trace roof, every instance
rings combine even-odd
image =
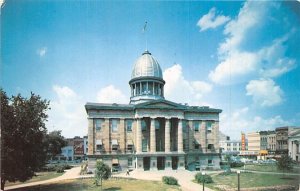
[[[185,112],[194,112],[215,113],[221,113],[222,111],[221,109],[217,109],[211,108],[207,106],[190,106],[177,103],[163,99],[158,99],[160,100],[152,100],[145,102],[137,104],[119,104],[115,103],[111,104],[103,103],[89,103],[91,102],[86,103],[85,107],[87,111],[93,109],[98,110],[96,109],[107,110],[129,110],[133,111],[136,109],[165,109],[182,110]]]
[[[162,75],[162,71],[158,62],[151,54],[147,49],[138,59],[135,63],[132,73],[131,79],[137,78],[140,77],[152,77],[163,78]]]

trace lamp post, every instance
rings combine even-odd
[[[203,191],[204,191],[204,187],[205,177],[203,177]],[[205,172],[203,170],[202,175],[205,176]]]
[[[238,177],[238,191],[240,191],[240,171],[238,169],[237,173]]]

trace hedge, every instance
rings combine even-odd
[[[176,178],[169,176],[164,176],[163,175],[162,180],[165,184],[172,185],[178,185],[178,182]]]

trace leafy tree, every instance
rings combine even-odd
[[[47,159],[51,159],[55,156],[61,153],[61,148],[65,146],[67,144],[64,138],[61,134],[61,132],[60,130],[56,130],[47,134],[45,137],[44,143],[47,147],[47,153],[49,158]]]
[[[47,120],[47,116],[46,112],[49,108],[49,101],[43,99],[39,96],[32,93],[31,94],[29,99],[23,97],[19,94],[10,98],[6,94],[1,88],[0,92],[1,100],[1,167],[2,165],[1,174],[1,189],[4,191],[5,181],[25,181],[31,178],[37,170],[41,168],[45,164],[46,156],[46,148],[43,140],[46,133],[45,121]]]
[[[291,157],[289,157],[286,153],[285,155],[281,155],[281,157],[277,162],[277,167],[278,169],[284,171],[282,172],[288,171],[293,169],[293,161]]]
[[[195,180],[199,183],[204,183],[202,182],[207,183],[212,183],[213,181],[211,176],[206,174],[204,175],[201,174],[203,173],[197,173],[195,176]]]
[[[102,191],[102,180],[104,180],[108,179],[111,175],[111,171],[110,167],[102,162],[103,161],[97,160],[96,164],[95,175],[95,183],[98,187],[99,185],[99,181],[100,183],[101,189]]]

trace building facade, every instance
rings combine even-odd
[[[131,90],[130,104],[119,104],[87,103],[85,106],[88,116],[88,152],[89,168],[93,168],[97,159],[101,160],[110,166],[115,170],[124,170],[130,168],[141,170],[186,169],[193,170],[201,168],[213,168],[218,169],[220,160],[219,151],[219,115],[222,110],[205,107],[191,106],[176,103],[169,101],[164,98],[164,88],[165,82],[162,76],[162,72],[159,64],[149,51],[145,51],[139,59],[135,63],[129,83]]]
[[[300,141],[300,129],[294,129],[294,130],[290,132],[288,139],[289,156],[295,161],[298,162],[300,162],[300,149],[299,145]]]

